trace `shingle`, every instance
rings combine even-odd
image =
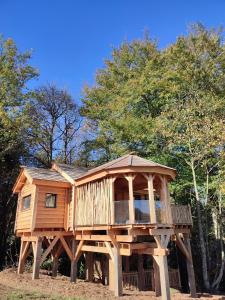
[[[107,170],[116,168],[127,167],[132,167],[130,166],[137,167],[160,167],[166,169],[174,170],[175,172],[175,169],[171,168],[161,164],[156,163],[150,160],[144,159],[136,155],[130,154],[126,155],[125,155],[119,158],[106,163],[102,165],[92,169],[81,175],[79,178],[81,178],[90,174],[92,174],[103,170]]]
[[[58,165],[61,170],[62,170],[68,175],[72,178],[75,179],[79,177],[88,171],[88,169],[86,168],[80,167],[76,167],[69,165],[65,164],[61,164],[57,163],[57,167]]]
[[[49,169],[40,168],[30,167],[23,166],[23,167],[30,176],[34,179],[46,180],[55,181],[64,182],[68,182],[66,179],[57,172],[53,170]]]

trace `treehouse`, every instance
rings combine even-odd
[[[130,271],[130,262],[134,261],[134,257],[138,257],[137,262],[136,280],[139,289],[144,286],[140,282],[152,281],[157,296],[162,295],[162,299],[170,299],[170,289],[172,274],[168,269],[167,260],[169,242],[173,240],[183,254],[186,260],[190,291],[192,296],[196,296],[195,283],[190,243],[190,232],[192,225],[192,219],[189,206],[171,204],[169,193],[169,182],[175,179],[176,170],[130,154],[119,158],[91,170],[53,163],[52,168],[48,169],[22,167],[14,188],[14,193],[18,193],[18,201],[15,228],[16,235],[21,237],[21,246],[18,273],[23,273],[25,259],[32,251],[34,256],[33,279],[38,278],[40,266],[47,257],[51,256],[53,260],[53,277],[57,274],[58,259],[64,250],[71,261],[71,281],[76,281],[77,263],[81,255],[85,255],[87,280],[93,280],[94,274],[94,253],[102,254],[106,262],[102,272],[107,279],[107,283],[117,296],[122,295],[122,289],[135,276]],[[143,261],[143,256],[149,256],[152,260],[152,270],[144,270]]]

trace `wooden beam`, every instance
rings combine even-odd
[[[34,255],[33,272],[32,277],[33,281],[34,279],[38,279],[39,277],[40,266],[41,260],[41,254],[42,242],[42,238],[38,238],[36,242],[35,241],[34,250]]]
[[[154,224],[157,223],[156,217],[155,206],[154,192],[153,183],[153,175],[151,174],[143,174],[147,180],[148,184],[149,203],[149,211],[150,223]]]
[[[82,253],[82,248],[84,244],[84,242],[82,239],[79,243],[79,244],[76,250],[75,257],[74,256],[76,263],[78,261]]]
[[[37,185],[35,185],[35,188],[33,193],[32,194],[32,218],[31,231],[34,231],[36,223],[37,206],[38,200],[38,195],[39,189]]]
[[[134,175],[129,175],[124,177],[126,178],[128,182],[129,194],[129,222],[130,224],[134,224],[135,222],[135,208],[134,203],[133,186],[133,179],[135,178]]]
[[[168,249],[154,248],[150,248],[146,249],[143,249],[133,250],[133,253],[140,254],[152,255],[157,256],[167,256],[169,254],[169,250]]]
[[[106,247],[108,250],[108,254],[109,252],[110,257],[113,261],[114,263],[114,255],[110,242],[105,242]]]
[[[122,296],[122,259],[120,253],[118,244],[114,244],[113,253],[114,251],[114,292],[116,297]]]
[[[85,267],[86,275],[85,273],[86,280],[91,282],[93,281],[94,267],[94,259],[93,254],[92,252],[89,252],[85,253]]]
[[[93,234],[87,235],[89,234],[76,234],[76,240],[93,241],[112,241],[111,237],[108,235],[97,235]],[[115,238],[117,242],[132,242],[134,238],[130,235],[115,235]]]
[[[73,256],[71,251],[68,245],[63,236],[60,236],[60,240],[63,246],[63,247],[65,250],[71,261],[73,258]]]
[[[111,258],[111,257],[108,258],[109,270],[109,290],[114,291],[114,284],[115,280],[114,275],[115,275],[114,268],[114,263],[112,259]]]
[[[58,265],[59,261],[58,257],[54,256],[53,258],[52,267],[52,277],[57,277]]]
[[[160,282],[159,267],[157,262],[155,258],[155,256],[153,256],[153,262],[154,278],[154,284],[155,296],[157,297],[161,296],[161,289]]]
[[[154,257],[157,262],[158,266],[159,266],[160,280],[161,288],[162,300],[169,300],[171,299],[170,294],[169,276],[168,272],[167,257],[165,256],[157,256],[155,257]]]
[[[71,254],[72,254],[71,262],[71,266],[70,281],[72,282],[76,282],[77,276],[77,261],[75,259],[75,255],[77,251],[77,241],[74,239],[72,239],[72,250]]]
[[[144,255],[140,254],[138,256],[138,287],[140,291],[143,290],[144,279],[144,275],[143,260],[143,256]]]
[[[116,179],[116,177],[112,177],[110,180],[110,191],[111,207],[111,224],[115,224],[115,198],[114,200],[115,196],[115,190],[114,183]]]
[[[191,258],[187,249],[186,248],[186,247],[181,238],[179,234],[176,234],[176,244],[179,248],[185,257],[186,257],[189,262],[191,262]]]
[[[59,236],[55,236],[55,237],[52,242],[51,242],[46,250],[43,254],[41,258],[41,265],[45,260],[48,255],[49,255],[53,248],[55,246],[59,239]]]
[[[29,244],[29,242],[25,241],[22,239],[21,238],[20,253],[19,257],[18,270],[18,274],[22,274],[24,271],[24,264],[25,260],[24,255],[24,251],[27,244]]]

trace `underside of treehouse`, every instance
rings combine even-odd
[[[196,296],[195,283],[190,242],[190,233],[192,222],[190,207],[186,205],[172,205],[169,194],[169,182],[175,178],[176,173],[174,169],[141,158],[135,155],[127,155],[88,171],[83,169],[55,163],[50,170],[23,167],[14,188],[14,192],[19,194],[15,229],[17,236],[21,236],[21,246],[18,272],[22,273],[24,269],[24,263],[30,252],[34,255],[33,279],[38,278],[41,264],[51,255],[53,262],[52,276],[57,275],[58,260],[64,251],[71,260],[71,281],[76,281],[77,269],[77,264],[81,255],[85,255],[86,273],[88,280],[93,280],[94,253],[104,256],[109,288],[114,291],[116,296],[122,295],[122,288],[135,279],[139,288],[144,280],[154,282],[147,286],[153,286],[157,296],[162,295],[162,299],[170,299],[170,289],[172,278],[176,272],[176,284],[179,280],[179,272],[168,270],[167,259],[170,243],[175,243],[182,253],[186,261],[191,295]],[[152,269],[144,270],[143,259],[151,256]],[[135,274],[130,271],[129,262],[135,261],[137,256],[137,269]]]

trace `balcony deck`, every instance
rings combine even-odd
[[[171,205],[172,224],[167,223],[167,212],[165,207],[162,207],[159,202],[156,201],[155,207],[156,213],[157,224],[172,225],[185,225],[192,226],[192,218],[190,209],[190,205]],[[135,224],[151,224],[150,220],[149,211],[149,200],[134,200],[135,210]],[[127,200],[115,201],[115,225],[130,225],[129,219],[129,215],[128,202]]]

